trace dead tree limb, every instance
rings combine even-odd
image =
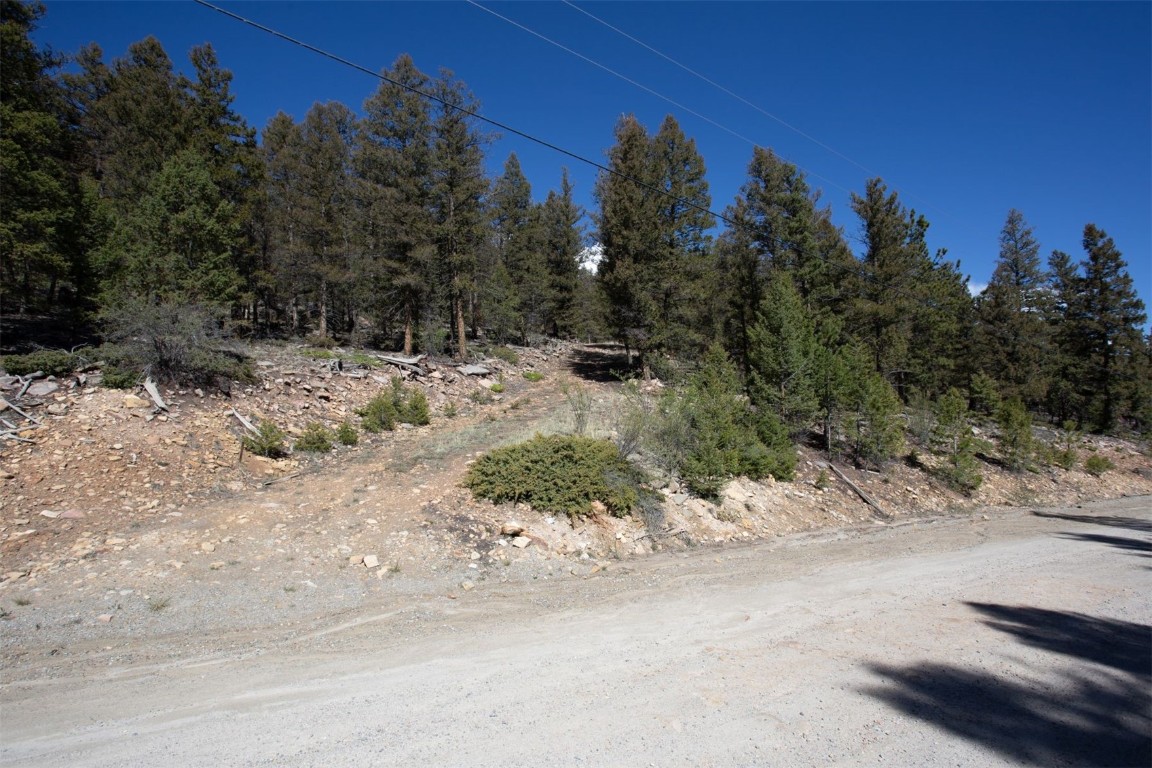
[[[6,398],[0,398],[0,403],[16,412],[18,414],[34,424],[40,424],[39,420],[31,416],[5,399]]]
[[[158,409],[168,412],[169,408],[162,398],[154,381],[150,377],[145,380],[143,387],[149,395]]]
[[[259,436],[259,432],[250,421],[245,418],[234,409],[231,409],[231,414],[235,416],[245,428],[249,430],[254,435]]]
[[[874,509],[875,513],[884,519],[890,519],[893,517],[888,513],[872,498],[861,488],[853,482],[840,470],[834,464],[828,463],[833,472],[870,506]]]

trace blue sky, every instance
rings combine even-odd
[[[485,2],[480,4],[679,103],[674,105],[467,2],[219,2],[230,10],[378,71],[406,51],[426,73],[449,68],[479,97],[484,115],[601,162],[620,114],[633,113],[652,130],[671,112],[704,155],[716,211],[729,204],[743,183],[753,143],[768,147],[805,170],[859,252],[859,223],[849,207],[849,191],[862,192],[867,178],[876,174],[930,220],[929,245],[958,260],[974,284],[988,281],[998,250],[997,237],[1010,208],[1019,208],[1035,231],[1045,258],[1055,248],[1082,259],[1082,226],[1094,222],[1114,238],[1146,303],[1152,304],[1152,3],[576,2],[577,6],[751,102],[735,99],[563,2]],[[160,39],[179,69],[188,69],[187,50],[198,43],[212,42],[223,65],[234,72],[235,107],[259,130],[280,109],[300,119],[314,102],[336,100],[358,110],[377,81],[190,2],[51,2],[36,39],[65,54],[95,40],[109,60],[124,53],[129,43],[150,34]],[[508,134],[489,147],[489,167],[497,173],[510,152],[516,152],[539,200],[558,183],[562,166],[569,167],[579,200],[590,208],[595,169]]]

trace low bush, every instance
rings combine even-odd
[[[418,426],[430,424],[430,414],[427,398],[420,389],[405,387],[400,377],[393,377],[389,391],[377,395],[364,407],[356,412],[362,417],[362,426],[366,431],[374,433],[394,430],[397,423],[406,423]]]
[[[336,433],[336,437],[341,444],[347,446],[352,446],[358,444],[358,433],[354,425],[349,420],[344,420],[337,428]]]
[[[310,422],[295,443],[294,448],[299,451],[314,452],[328,452],[333,448],[334,433],[322,424],[317,422]]]
[[[497,346],[489,349],[487,353],[489,356],[503,361],[510,364],[514,365],[519,362],[519,355],[513,350],[504,346]]]
[[[75,370],[82,362],[79,355],[62,350],[50,350],[44,349],[21,355],[10,355],[0,358],[0,364],[7,373],[14,376],[22,376],[39,371],[51,376],[64,376]]]
[[[286,436],[282,430],[270,421],[263,421],[259,426],[257,435],[243,437],[242,444],[245,449],[254,454],[270,458],[280,458],[287,455],[287,450],[284,443]]]
[[[530,382],[538,382],[544,379],[544,375],[536,371],[529,370],[522,373],[523,378]]]
[[[1106,472],[1115,468],[1114,463],[1107,458],[1098,454],[1094,454],[1085,460],[1084,467],[1086,471],[1096,477],[1099,477]]]
[[[476,497],[489,499],[495,502],[526,502],[537,510],[579,516],[593,512],[592,502],[600,501],[612,515],[623,516],[637,506],[644,491],[641,486],[643,475],[621,455],[615,445],[608,441],[573,435],[537,436],[527,442],[495,450],[481,457],[471,468],[464,482]]]

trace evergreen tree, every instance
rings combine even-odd
[[[549,283],[544,323],[546,330],[553,336],[570,335],[574,332],[575,321],[574,314],[580,277],[579,259],[583,237],[579,222],[583,216],[581,208],[574,202],[572,185],[569,179],[567,169],[564,169],[559,192],[550,190],[541,211],[543,233]]]
[[[926,241],[927,219],[903,207],[896,193],[889,193],[879,178],[868,181],[865,196],[853,195],[852,207],[862,221],[865,249],[863,260],[864,277],[853,313],[853,325],[873,356],[875,369],[902,391],[914,386],[928,393],[940,392],[959,377],[971,303],[956,264],[942,261],[943,252],[930,257]]]
[[[434,280],[435,235],[429,213],[432,203],[433,132],[431,111],[427,100],[408,89],[428,92],[432,85],[428,77],[417,69],[409,56],[404,53],[385,74],[393,82],[383,81],[375,93],[365,102],[356,157],[360,181],[362,245],[371,261],[368,283],[374,287],[380,305],[382,322],[386,327],[392,317],[399,317],[405,354],[412,354],[421,311]]]
[[[757,324],[750,333],[750,371],[749,392],[754,406],[778,415],[793,438],[801,436],[812,424],[819,410],[818,381],[820,351],[813,324],[793,283],[789,272],[780,271],[773,276],[760,309]]]
[[[80,188],[70,170],[73,148],[63,124],[64,105],[61,91],[48,73],[59,62],[48,52],[37,49],[29,37],[44,13],[43,4],[0,1],[0,176],[3,180],[4,214],[0,221],[0,303],[22,312],[33,306],[50,307],[56,303],[61,282],[70,281],[74,290],[83,286],[83,255],[79,238],[83,209]]]
[[[667,117],[653,139],[632,115],[622,118],[616,129],[616,145],[609,151],[609,166],[614,173],[602,174],[595,189],[600,208],[597,224],[605,256],[598,273],[611,307],[610,325],[617,338],[624,341],[629,352],[639,351],[647,372],[653,356],[674,355],[700,344],[695,293],[708,256],[709,240],[705,233],[714,221],[706,211],[710,203],[703,163],[692,140],[686,138],[673,118]]]
[[[477,250],[483,238],[483,196],[487,189],[487,180],[484,174],[483,136],[470,114],[479,111],[479,104],[463,83],[453,77],[452,72],[444,71],[434,86],[440,104],[433,118],[431,209],[434,222],[434,238],[447,292],[456,357],[462,360],[466,355],[466,316],[470,299],[474,292]]]
[[[1046,275],[1041,266],[1038,244],[1020,212],[1014,209],[1009,213],[1000,236],[1000,254],[991,279],[979,300],[976,354],[979,366],[999,382],[1005,396],[1019,396],[1033,406],[1043,402],[1046,392],[1044,369],[1049,350],[1046,316]]]
[[[1105,431],[1114,429],[1121,421],[1130,419],[1132,414],[1122,406],[1131,401],[1130,392],[1136,385],[1135,376],[1143,349],[1142,328],[1147,318],[1144,304],[1137,296],[1126,264],[1111,238],[1092,223],[1084,228],[1083,245],[1086,255],[1078,300],[1077,335],[1081,341],[1081,352],[1086,365],[1082,391],[1094,429]]]
[[[512,284],[515,325],[522,339],[526,340],[529,332],[539,332],[542,327],[549,289],[544,236],[540,214],[531,198],[531,187],[523,173],[517,157],[513,152],[505,163],[503,174],[496,180],[492,191],[490,211],[494,257],[499,260]],[[490,270],[490,278],[503,279],[502,275]],[[503,286],[497,284],[493,286],[498,294],[505,292]],[[490,300],[498,300],[494,295]]]

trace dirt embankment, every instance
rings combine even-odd
[[[432,425],[361,437],[361,443],[320,456],[301,453],[275,462],[240,451],[243,427],[232,411],[251,419],[270,419],[295,434],[312,420],[335,426],[387,385],[396,368],[346,364],[298,348],[270,346],[256,349],[259,383],[233,389],[230,396],[192,391],[163,391],[169,411],[157,411],[146,394],[102,389],[72,379],[18,406],[40,424],[19,433],[26,440],[0,443],[0,610],[4,619],[4,652],[9,662],[34,663],[48,652],[61,661],[117,652],[117,639],[127,636],[175,637],[211,626],[216,647],[245,646],[260,626],[311,627],[319,615],[349,615],[383,596],[436,594],[451,600],[485,586],[588,577],[654,552],[729,542],[753,542],[803,531],[881,526],[941,514],[968,514],[979,507],[1066,504],[1088,499],[1152,494],[1150,460],[1130,443],[1094,438],[1080,446],[1106,455],[1117,467],[1099,478],[1078,471],[1050,470],[1016,476],[989,464],[977,495],[965,499],[907,465],[895,464],[882,474],[845,469],[846,474],[892,517],[883,519],[837,478],[821,488],[821,457],[805,448],[794,483],[733,481],[718,504],[695,499],[673,485],[664,488],[663,514],[645,520],[599,517],[575,522],[522,507],[475,502],[459,485],[470,461],[490,447],[571,427],[564,387],[583,386],[593,398],[592,431],[610,434],[618,408],[614,350],[567,346],[521,351],[518,363],[486,360],[487,375],[466,375],[447,363],[425,366],[425,375],[405,377],[429,396]],[[162,643],[125,652],[135,658],[176,651]],[[528,370],[544,375],[538,382],[522,376]]]

